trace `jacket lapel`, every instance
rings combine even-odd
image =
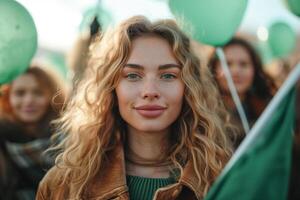
[[[91,183],[88,189],[88,197],[90,198],[109,199],[119,195],[128,191],[126,184],[126,174],[124,156],[123,145],[119,142],[112,152],[108,153],[106,164],[102,169],[100,169],[98,173]]]

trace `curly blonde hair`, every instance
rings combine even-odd
[[[91,48],[91,57],[88,68],[73,97],[68,104],[63,115],[58,122],[60,126],[59,136],[63,135],[63,141],[53,148],[61,151],[56,159],[56,164],[59,170],[63,170],[64,177],[57,181],[62,184],[66,183],[77,191],[74,198],[79,198],[90,181],[106,162],[105,157],[109,151],[115,147],[117,141],[123,141],[121,132],[124,132],[124,124],[118,111],[115,90],[119,80],[122,68],[127,63],[132,46],[132,42],[135,38],[147,35],[154,35],[165,39],[171,46],[174,54],[182,66],[181,77],[185,84],[184,101],[181,114],[174,124],[175,135],[171,139],[171,145],[168,156],[181,171],[188,160],[192,160],[199,182],[200,189],[203,196],[207,193],[209,187],[218,175],[231,155],[231,147],[225,134],[225,125],[224,120],[227,116],[215,85],[207,68],[200,65],[200,61],[191,50],[189,38],[181,31],[173,20],[163,20],[153,23],[141,15],[129,19],[122,23],[116,28],[108,31],[97,40]]]

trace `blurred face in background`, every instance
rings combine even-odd
[[[234,44],[227,47],[225,47],[224,51],[227,61],[229,69],[231,73],[232,78],[240,98],[243,98],[248,90],[251,88],[254,78],[254,68],[253,63],[249,54],[247,50],[242,46]],[[220,86],[222,91],[226,93],[230,93],[228,85],[226,80],[225,75],[219,62],[216,69],[216,76],[219,86]]]
[[[39,121],[46,113],[49,107],[50,103],[50,92],[40,84],[34,75],[28,73],[18,77],[17,79],[13,81],[11,88],[9,99],[12,110],[14,115],[17,119],[23,123],[35,123]]]

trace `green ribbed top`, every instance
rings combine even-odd
[[[127,175],[127,185],[129,189],[129,195],[131,200],[152,200],[155,193],[157,189],[164,187],[171,184],[175,183],[175,179],[173,177],[167,178],[150,178],[135,176]]]

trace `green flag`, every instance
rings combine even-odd
[[[213,185],[204,200],[230,200],[234,199],[241,200],[287,200],[291,162],[291,156],[293,132],[295,117],[295,87],[288,92],[280,102],[271,116],[263,124],[259,134],[251,141],[240,156],[227,172],[222,174]],[[248,136],[250,136],[251,131]]]

